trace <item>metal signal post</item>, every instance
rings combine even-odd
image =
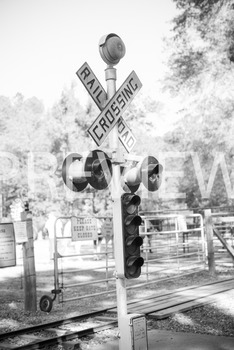
[[[123,242],[122,227],[121,206],[120,193],[121,195],[120,180],[120,174],[119,151],[118,126],[115,125],[110,136],[110,145],[113,151],[112,158],[114,161],[112,165],[113,169],[112,180],[112,185],[111,192],[113,204],[113,215],[114,237],[115,260],[116,268],[116,287],[118,316],[120,331],[121,335],[121,319],[127,315],[127,306],[126,285],[126,281],[124,276],[119,276],[118,272],[124,270]],[[109,100],[113,97],[116,92],[116,69],[111,66],[108,66],[105,71],[105,75],[107,86],[107,99]],[[121,337],[120,340],[120,350],[124,349],[124,343],[121,348]]]

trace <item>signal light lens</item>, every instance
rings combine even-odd
[[[130,168],[126,168],[123,172],[122,186],[125,192],[129,192],[129,190],[133,192],[137,191],[141,183],[141,181],[148,190],[153,192],[158,190],[161,184],[162,180],[162,174],[163,168],[156,158],[152,156],[148,156],[141,161],[137,165]]]
[[[134,214],[141,202],[141,200],[139,196],[134,194],[129,194],[127,195],[122,197],[123,203],[128,214]]]
[[[161,184],[162,180],[162,174],[163,168],[162,166],[155,157],[151,156],[149,156],[144,159],[141,166],[141,176],[143,185],[150,191],[153,192],[158,190]]]
[[[76,192],[80,192],[85,189],[88,184],[88,182],[85,176],[84,177],[83,166],[84,168],[83,158],[80,154],[76,153],[72,153],[66,157],[63,162],[62,167],[62,177],[65,184],[70,190]]]
[[[126,229],[129,234],[133,234],[136,230],[137,232],[138,227],[141,225],[142,221],[141,217],[137,215],[128,215],[125,219],[125,221]]]
[[[112,175],[112,164],[110,159],[103,151],[95,150],[90,152],[87,158],[83,157],[77,153],[73,153],[67,156],[64,160],[62,167],[62,177],[65,184],[71,191],[79,192],[85,189],[88,183],[95,189],[99,190],[103,189],[107,187],[111,181]]]
[[[133,236],[135,237],[130,237],[126,239],[126,243],[127,249],[129,254],[134,254],[137,250],[137,248],[141,246],[143,244],[143,240],[142,237],[138,236],[137,237]]]
[[[91,152],[90,152],[86,160],[85,165],[85,172],[90,172],[91,176],[88,177],[87,180],[92,187],[99,190],[107,188],[111,181],[112,175],[112,164],[110,159],[107,155],[107,154],[100,150],[95,150]]]
[[[127,259],[127,263],[126,263],[128,267],[128,278],[138,278],[140,276],[141,272],[141,265],[142,267],[144,263],[144,259],[141,257],[137,258],[131,257]]]

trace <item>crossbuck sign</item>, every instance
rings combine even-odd
[[[96,77],[87,63],[84,63],[76,73],[79,78],[100,110],[102,111],[88,130],[89,133],[97,145],[100,146],[104,141],[109,133],[118,122],[118,128],[119,138],[126,150],[130,153],[136,142],[136,140],[130,129],[122,117],[122,115],[138,92],[142,86],[142,84],[134,71],[132,71],[125,81],[117,91],[113,97],[107,102],[107,96],[105,91],[101,84]]]

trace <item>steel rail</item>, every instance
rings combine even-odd
[[[22,328],[12,331],[5,333],[0,334],[0,341],[11,337],[15,337],[24,334],[26,334],[48,329],[48,328],[52,328],[62,326],[60,325],[68,324],[73,322],[82,320],[86,318],[93,317],[97,316],[108,311],[109,310],[113,308],[111,307],[112,308],[107,308],[93,311],[89,313],[82,314],[66,318],[59,320],[54,321],[36,325],[30,327]],[[0,346],[1,348],[1,343]]]
[[[26,344],[21,346],[17,346],[11,349],[22,349],[26,350],[33,349],[38,349],[43,348],[46,346],[63,344],[65,342],[75,339],[84,337],[107,329],[114,328],[118,324],[117,319],[116,321],[112,321],[101,325],[95,326],[78,331],[71,332],[67,333],[65,330],[66,334],[54,337],[44,339],[34,340],[33,339],[33,343]]]

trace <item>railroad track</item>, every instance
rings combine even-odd
[[[41,349],[47,346],[62,344],[72,349],[79,348],[80,338],[111,328],[117,327],[117,310],[116,305],[111,307],[72,317],[27,328],[21,329],[0,335],[0,350],[21,349]],[[227,279],[196,286],[183,287],[173,291],[169,291],[162,295],[156,295],[141,299],[131,300],[128,304],[128,313],[132,313],[143,314],[150,318],[162,319],[169,317],[172,313],[186,311],[202,305],[214,302],[217,294],[225,292],[234,288],[234,278]]]
[[[116,327],[118,323],[116,318],[105,313],[109,310],[107,309],[104,309],[96,311],[48,323],[20,329],[3,334],[0,334],[0,350],[21,349],[41,349],[50,346],[62,344],[70,348],[76,348],[80,342],[80,338],[108,329]]]

